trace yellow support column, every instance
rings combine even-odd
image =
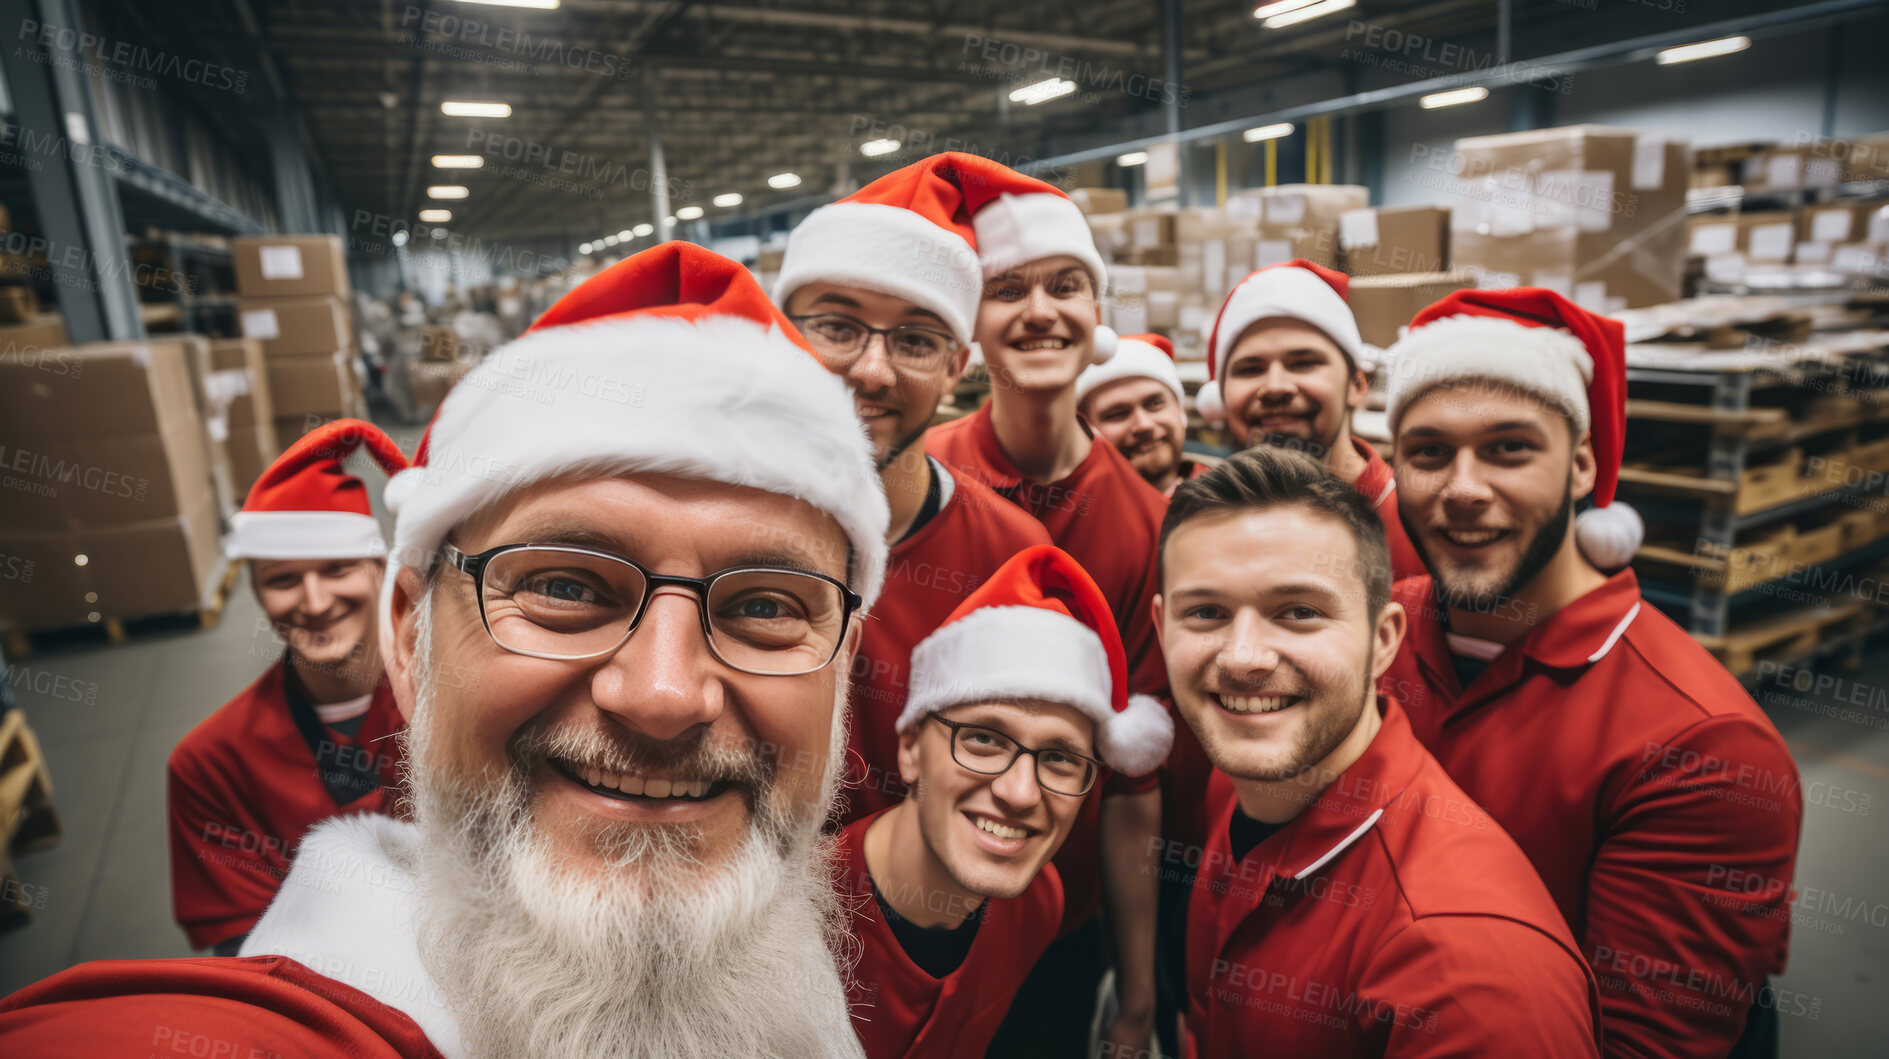
[[[1227,153],[1225,139],[1215,142],[1216,162],[1216,207],[1224,207],[1227,197],[1228,176],[1227,171]]]

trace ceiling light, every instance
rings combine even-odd
[[[1280,138],[1291,135],[1296,128],[1292,123],[1281,122],[1244,130],[1241,138],[1246,142],[1251,143]]]
[[[479,117],[509,117],[512,111],[511,105],[501,102],[448,100],[441,103],[441,112],[448,116]]]
[[[613,247],[619,244],[620,240],[617,235],[611,234],[605,236],[602,241],[606,247]]]
[[[677,221],[677,217],[672,215],[665,218],[665,225],[671,228],[673,228]]]
[[[579,250],[580,254],[585,255],[591,254],[593,249],[593,243],[586,242],[579,245]]]
[[[442,154],[432,156],[431,163],[435,168],[450,169],[478,169],[483,167],[483,158],[478,155],[458,155]]]
[[[430,230],[430,238],[437,240],[445,237],[448,233],[443,227],[436,227]]]
[[[789,172],[772,175],[767,182],[771,188],[780,189],[787,189],[799,186],[802,181],[799,175]]]
[[[704,211],[702,207],[696,206],[687,206],[679,208],[676,212],[675,218],[686,221],[698,219],[703,215]]]
[[[424,209],[419,211],[418,218],[422,222],[439,224],[449,222],[452,218],[452,211],[445,209]]]
[[[1264,19],[1298,10],[1319,1],[1317,0],[1273,0],[1260,6],[1253,11],[1253,18]]]
[[[898,140],[890,139],[875,139],[860,145],[860,152],[867,157],[877,157],[889,154],[898,150],[901,145]]]
[[[1116,165],[1123,167],[1130,167],[1139,166],[1147,163],[1150,155],[1145,151],[1134,151],[1117,156]]]
[[[559,6],[561,0],[459,0],[457,2],[497,6],[524,8],[543,10],[556,10]]]
[[[1271,29],[1282,28],[1318,18],[1354,7],[1357,0],[1320,0],[1320,2],[1293,8],[1284,13],[1264,18],[1261,27]]]
[[[435,199],[465,199],[470,192],[466,187],[458,185],[437,185],[426,188],[428,197]]]
[[[740,205],[743,200],[742,194],[730,192],[715,196],[712,201],[717,208],[730,208]]]
[[[632,230],[633,237],[637,238],[641,238],[649,236],[654,233],[654,226],[649,223],[642,223],[634,226]]]
[[[619,242],[628,242],[637,236],[633,229],[625,229],[618,232],[617,235]]]
[[[1420,106],[1425,109],[1435,109],[1479,101],[1486,98],[1489,94],[1488,89],[1480,86],[1429,94],[1420,98]]]
[[[1032,106],[1041,104],[1074,92],[1078,86],[1073,81],[1057,77],[1053,77],[1011,91],[1008,97],[1010,101]]]
[[[404,229],[400,229],[393,232],[391,239],[392,244],[396,247],[404,246],[408,240],[408,232]]]
[[[1747,49],[1752,44],[1748,36],[1734,36],[1661,50],[1656,56],[1656,62],[1662,66],[1731,54]]]

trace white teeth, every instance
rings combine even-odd
[[[1027,831],[1002,824],[984,817],[977,817],[973,820],[978,827],[1000,838],[1011,839],[1021,839],[1027,836]]]
[[[596,786],[601,785],[601,775],[600,770],[593,768],[587,768],[585,774],[586,781],[591,785]]]
[[[1245,714],[1273,712],[1283,708],[1291,703],[1292,696],[1238,696],[1222,695],[1221,702],[1232,712]]]
[[[647,780],[645,787],[645,796],[653,798],[664,798],[669,796],[672,784],[666,780]]]
[[[1061,339],[1043,339],[1028,341],[1016,344],[1016,349],[1030,351],[1040,349],[1060,349],[1066,346],[1066,341]]]
[[[645,793],[645,781],[640,777],[626,775],[619,778],[618,788],[622,793],[640,796]]]
[[[620,774],[594,767],[570,764],[570,771],[594,787],[617,790],[628,795],[656,798],[703,798],[713,787],[712,781],[675,779],[669,780],[655,780],[629,774]]]
[[[1446,531],[1446,536],[1455,543],[1472,546],[1487,543],[1500,535],[1498,531]]]

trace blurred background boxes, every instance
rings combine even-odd
[[[245,297],[273,297],[315,295],[347,296],[350,289],[342,240],[336,235],[271,235],[235,238],[230,244],[238,293]]]
[[[265,358],[268,397],[275,417],[279,419],[312,415],[332,418],[354,414],[358,401],[358,391],[348,365],[348,354],[341,352]]]
[[[265,299],[245,298],[238,302],[242,336],[261,342],[264,356],[271,357],[331,353],[352,346],[352,330],[347,302],[330,294]]]
[[[280,451],[275,435],[273,406],[269,390],[266,363],[258,341],[250,339],[221,339],[211,343],[212,368],[227,381],[222,391],[227,396],[224,413],[228,429],[228,448],[233,488],[240,501],[268,465]]]
[[[1400,273],[1429,273],[1447,271],[1449,264],[1450,209],[1438,205],[1393,208],[1370,208],[1346,211],[1339,219],[1339,242],[1344,270],[1354,277]]]
[[[1464,272],[1434,272],[1430,273],[1396,273],[1353,278],[1349,285],[1348,301],[1364,341],[1377,347],[1387,347],[1398,339],[1400,328],[1408,324],[1418,311],[1454,291],[1476,286],[1475,275]]]

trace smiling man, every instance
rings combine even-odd
[[[1219,461],[1183,459],[1187,427],[1182,384],[1174,362],[1172,342],[1156,333],[1121,337],[1115,355],[1106,363],[1087,367],[1078,378],[1076,389],[1079,412],[1101,437],[1115,447],[1154,489],[1169,497],[1181,481],[1202,475]]]
[[[140,1054],[181,1033],[284,1055],[748,1057],[858,1055],[835,953],[841,916],[819,835],[839,779],[848,667],[862,616],[883,580],[887,507],[849,396],[737,263],[676,242],[630,257],[570,292],[516,342],[495,352],[448,395],[410,467],[387,487],[397,518],[382,648],[409,729],[413,823],[363,816],[317,827],[239,959],[86,964],[27,989],[0,1004],[0,1034],[20,1054]]]
[[[252,587],[270,630],[287,644],[282,656],[260,678],[190,731],[172,752],[166,769],[173,907],[192,947],[232,955],[277,892],[299,842],[313,825],[329,816],[390,811],[402,756],[394,736],[403,726],[379,653],[377,613],[386,547],[363,482],[345,470],[345,459],[363,446],[389,476],[405,469],[408,460],[381,430],[360,420],[340,419],[302,437],[259,476],[223,545],[227,557],[248,561]]]
[[[1155,611],[1177,706],[1219,772],[1209,787],[1210,830],[1188,908],[1187,1025],[1199,1057],[1244,1057],[1255,1052],[1315,1056],[1591,1056],[1597,1054],[1597,993],[1570,935],[1526,858],[1421,747],[1395,697],[1373,694],[1372,681],[1388,667],[1405,633],[1405,614],[1390,597],[1384,528],[1365,498],[1305,455],[1265,447],[1236,454],[1222,467],[1177,489],[1162,531],[1163,590]]]
[[[1778,997],[1765,980],[1784,969],[1790,922],[1790,892],[1803,807],[1795,764],[1775,727],[1736,680],[1691,637],[1643,599],[1630,562],[1643,535],[1638,517],[1613,498],[1625,442],[1626,361],[1623,327],[1545,290],[1459,291],[1420,312],[1386,363],[1402,519],[1434,576],[1400,583],[1396,596],[1411,615],[1412,634],[1384,680],[1407,703],[1413,729],[1455,780],[1509,832],[1535,865],[1599,978],[1610,1054],[1688,1056],[1776,1054]],[[1576,503],[1591,496],[1594,508],[1572,518]],[[1729,880],[1759,880],[1749,891]]]
[[[842,795],[842,820],[850,821],[897,803],[903,796],[896,725],[906,701],[908,661],[914,644],[938,627],[971,592],[1017,552],[1050,541],[1043,525],[981,484],[926,453],[926,432],[942,396],[951,391],[967,365],[983,282],[962,184],[995,164],[966,154],[938,154],[882,177],[848,198],[815,211],[791,234],[774,294],[826,365],[847,383],[873,446],[891,514],[887,581],[871,622],[863,628],[852,674],[849,774]]]
[[[1158,700],[1126,694],[1126,666],[1112,615],[1091,578],[1065,553],[1046,544],[1018,553],[912,652],[912,694],[898,723],[900,772],[913,789],[910,798],[846,828],[841,837],[846,889],[856,897],[853,928],[864,946],[849,989],[855,1021],[869,1059],[982,1056],[1029,971],[1055,937],[1062,917],[1062,885],[1049,861],[1069,834],[1104,764],[1128,774],[1150,772],[1165,756],[1173,735],[1171,719]]]
[[[1421,562],[1397,519],[1396,486],[1391,468],[1371,444],[1349,432],[1354,411],[1364,406],[1370,383],[1363,366],[1366,349],[1347,301],[1349,280],[1344,274],[1302,259],[1256,270],[1230,292],[1218,315],[1209,340],[1209,380],[1196,397],[1203,418],[1224,421],[1240,446],[1270,445],[1306,452],[1367,496],[1385,524],[1394,579],[1423,574]]]

